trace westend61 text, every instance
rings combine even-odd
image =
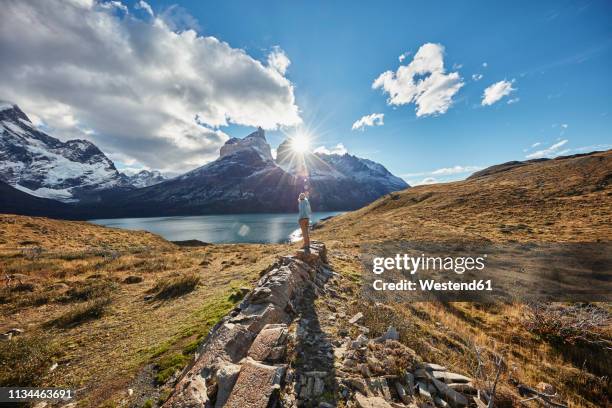
[[[375,280],[373,283],[374,290],[381,291],[415,291],[420,289],[422,291],[493,291],[491,280],[473,280],[469,282],[455,282],[451,281],[443,282],[439,282],[432,280],[418,280],[418,286],[417,282],[406,280],[401,280],[397,282],[385,282],[381,280]]]

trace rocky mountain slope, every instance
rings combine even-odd
[[[304,164],[301,168],[282,166],[283,152],[282,145],[276,161],[272,158],[270,145],[266,141],[264,130],[260,129],[242,139],[232,138],[220,149],[220,158],[180,176],[149,187],[123,193],[101,193],[91,205],[92,211],[105,216],[153,215],[184,215],[222,213],[267,212],[296,212],[297,195],[303,191],[309,191],[312,208],[316,211],[351,210],[362,206],[385,194],[408,187],[405,182],[389,173],[383,166],[367,160],[348,155],[332,155],[328,157],[307,153],[294,159]]]
[[[68,202],[78,200],[79,195],[88,191],[129,186],[112,163],[94,144],[86,140],[71,140],[64,142],[50,136],[34,125],[18,106],[7,103],[0,103],[0,179],[18,189],[35,196],[55,199]]]

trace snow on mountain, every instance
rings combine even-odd
[[[395,176],[391,173],[382,165],[373,161],[348,154],[348,153],[342,155],[336,154],[315,153],[316,156],[340,173],[347,177],[367,183],[379,183],[385,186],[391,191],[401,190],[409,187],[407,183],[399,177]]]
[[[158,171],[154,170],[151,171],[147,170],[142,170],[134,175],[125,175],[127,182],[132,186],[136,188],[141,188],[146,187],[160,183],[168,179]]]
[[[36,127],[18,106],[5,102],[0,102],[0,179],[22,191],[35,196],[60,200],[65,202],[78,201],[79,194],[91,190],[98,190],[127,186],[111,160],[92,143],[86,140],[71,140],[64,142],[48,135]]]

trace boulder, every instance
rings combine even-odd
[[[279,387],[283,379],[286,369],[284,366],[271,366],[263,364],[247,358],[243,364],[233,389],[225,405],[228,408],[265,408],[273,405],[274,399],[278,397]]]
[[[468,405],[468,401],[466,397],[451,388],[446,384],[436,379],[431,379],[434,385],[441,395],[445,401],[449,403],[453,407],[464,407]]]
[[[351,324],[355,324],[360,321],[363,317],[363,313],[359,312],[358,313],[354,315],[350,320],[349,318],[349,323]]]
[[[458,392],[462,393],[471,394],[476,394],[478,390],[474,387],[472,383],[451,383],[446,385],[450,386],[449,387]]]
[[[253,342],[247,356],[257,361],[278,361],[284,354],[288,331],[286,324],[268,324],[262,329]]]
[[[443,366],[433,363],[425,363],[424,366],[427,369],[433,371],[447,371],[447,368]]]
[[[367,397],[360,393],[355,393],[355,401],[358,407],[363,408],[393,408],[390,404],[381,397]]]
[[[207,389],[204,377],[199,376],[184,380],[180,392],[172,396],[164,405],[165,407],[178,408],[191,408],[210,407],[211,405],[210,401],[207,395]]]
[[[381,336],[376,339],[377,342],[383,342],[387,340],[393,340],[398,341],[400,336],[399,335],[399,334],[395,328],[391,326],[389,326],[386,332]]]
[[[228,363],[222,366],[216,373],[218,390],[215,403],[215,407],[218,408],[223,407],[228,399],[235,384],[240,371],[241,367],[240,365]]]
[[[446,383],[466,383],[473,382],[471,378],[464,376],[460,374],[444,371],[433,371],[432,373],[433,377]]]

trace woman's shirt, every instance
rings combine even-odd
[[[305,200],[298,200],[299,204],[299,214],[298,219],[309,218],[311,217],[311,210],[310,205],[308,199],[303,199]]]

